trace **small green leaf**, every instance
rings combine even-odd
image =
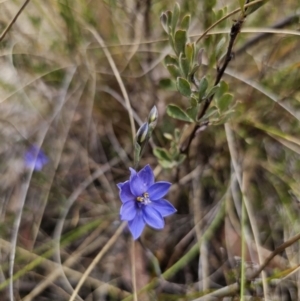
[[[205,76],[201,78],[199,85],[199,101],[201,101],[205,94],[208,86],[208,81],[206,77]]]
[[[197,105],[196,107],[194,106],[192,106],[188,108],[186,112],[193,121],[196,121],[197,113],[198,113],[198,109]]]
[[[215,11],[215,18],[216,20],[220,20],[223,16],[224,12],[223,9],[218,9],[220,10]]]
[[[180,7],[178,3],[176,3],[173,10],[172,23],[171,28],[172,26],[172,33],[174,34],[176,28],[180,13]]]
[[[196,95],[192,93],[190,98],[190,102],[192,107],[196,107],[198,104],[198,99]]]
[[[191,93],[191,87],[189,82],[185,79],[181,77],[178,77],[176,83],[178,91],[183,95],[187,97],[190,97]]]
[[[185,48],[185,54],[190,66],[192,66],[194,59],[194,51],[195,47],[194,43],[186,43]]]
[[[225,112],[229,107],[233,100],[233,95],[228,93],[225,94],[221,97],[216,99],[216,104],[218,108],[221,113]]]
[[[168,105],[167,110],[167,114],[171,117],[175,119],[177,119],[189,122],[193,122],[193,121],[187,114],[187,113],[182,110],[182,109],[175,105]]]
[[[220,87],[219,84],[217,85],[212,87],[207,94],[206,98],[207,97],[208,98],[216,94]]]
[[[160,160],[167,161],[171,161],[172,159],[170,155],[166,149],[162,148],[156,147],[153,152],[154,155]]]
[[[176,157],[178,157],[179,152],[178,143],[175,143],[175,141],[172,141],[170,145],[170,147],[169,152],[173,159],[173,160],[175,159],[176,161]]]
[[[166,13],[162,13],[160,17],[161,24],[164,30],[167,34],[169,34],[168,21],[168,15],[167,17]]]
[[[224,123],[228,122],[236,113],[236,111],[234,110],[231,110],[227,111],[223,116],[222,114],[221,122]]]
[[[181,22],[180,27],[182,29],[188,31],[190,24],[191,17],[190,14],[188,14],[184,16]]]
[[[172,34],[171,34],[168,36],[169,42],[173,50],[175,51],[174,39]],[[170,32],[171,31],[171,27],[169,27]]]
[[[167,161],[159,160],[159,164],[163,167],[162,168],[166,169],[170,169],[175,167],[176,166],[176,162],[171,161]]]
[[[212,117],[216,117],[214,115],[220,116],[219,115],[218,109],[214,106],[211,106],[206,112],[206,114],[200,119],[204,120],[202,119],[207,119]]]
[[[175,78],[179,77],[181,75],[180,71],[178,67],[172,64],[169,64],[166,66],[170,74]]]
[[[263,5],[267,3],[270,0],[264,0],[266,1],[259,2],[250,6],[245,9],[246,15],[247,16],[254,12],[255,11]],[[255,2],[253,1],[249,1],[248,5],[249,4],[252,2]]]
[[[185,78],[187,78],[189,73],[190,66],[189,62],[185,56],[184,56],[182,52],[179,57],[179,66]]]
[[[181,131],[177,128],[174,130],[174,134],[175,142],[178,143],[180,139],[181,135]]]
[[[217,92],[215,93],[215,97],[217,98],[221,98],[223,94],[226,94],[224,93],[228,92],[229,88],[228,84],[224,81],[222,80],[219,84],[219,88]]]
[[[184,53],[185,49],[185,45],[187,41],[187,34],[185,30],[177,30],[175,34],[174,41],[175,52],[176,52],[178,56],[179,56],[181,52]]]
[[[168,56],[167,54],[164,60],[165,65],[172,64],[178,66],[178,60],[175,56],[171,55],[168,54]]]
[[[245,0],[239,0],[239,3],[243,14],[244,14],[244,10]]]
[[[169,78],[162,78],[159,82],[159,88],[166,90],[173,91],[177,91],[177,89],[175,81]]]
[[[192,69],[190,73],[190,76],[193,77],[198,70],[200,66],[198,64],[194,64],[194,67],[193,65]]]
[[[167,16],[167,24],[169,35],[172,31],[170,30],[172,26],[172,17],[173,13],[169,10],[165,13]]]
[[[173,140],[173,136],[169,133],[164,133],[163,136],[167,139],[171,141]]]

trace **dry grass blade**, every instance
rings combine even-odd
[[[111,55],[107,48],[105,48],[105,45],[103,40],[99,34],[92,28],[88,28],[94,36],[97,41],[103,49],[103,50],[112,69],[117,81],[119,85],[126,103],[130,121],[133,141],[134,141],[136,132],[133,116],[132,110],[129,98],[126,89],[122,80],[119,72]]]
[[[262,255],[260,250],[261,245],[259,235],[259,231],[256,225],[255,216],[253,211],[250,205],[250,203],[246,194],[247,188],[249,184],[247,177],[247,173],[241,171],[241,169],[238,165],[238,160],[237,153],[232,130],[231,131],[230,125],[226,123],[225,126],[225,130],[229,148],[232,162],[236,176],[238,180],[239,185],[243,198],[242,202],[244,202],[246,207],[248,217],[249,217],[251,227],[253,234],[259,261],[258,264],[261,265],[263,261]],[[262,272],[262,280],[264,293],[264,297],[268,299],[268,288],[266,280],[266,276],[264,272]],[[243,257],[242,260],[246,260]]]
[[[17,13],[11,21],[4,30],[0,36],[0,42],[2,42],[2,41],[5,37],[8,32],[16,21],[19,16],[25,8],[30,1],[31,0],[26,0],[23,5],[22,5]]]
[[[100,261],[104,254],[109,250],[119,237],[126,226],[127,224],[126,222],[122,222],[122,223],[111,238],[97,255],[84,273],[79,282],[74,290],[74,291],[69,300],[70,301],[74,301],[81,287],[84,283],[91,272],[94,268],[96,264]]]

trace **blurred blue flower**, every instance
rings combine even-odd
[[[48,157],[44,154],[44,152],[35,145],[32,145],[27,151],[24,156],[24,162],[26,167],[30,169],[32,169],[36,171],[40,171],[43,167],[43,166],[49,162],[49,161]]]
[[[164,217],[171,215],[177,211],[172,204],[163,198],[168,192],[171,185],[169,182],[158,182],[154,183],[154,175],[151,167],[148,165],[138,172],[131,168],[130,169],[131,175],[129,180],[123,183],[117,185],[120,191],[120,197],[122,204],[123,202],[120,212],[121,220],[128,221],[130,231],[134,239],[137,239],[141,234],[146,224],[156,229],[162,229],[164,226]]]

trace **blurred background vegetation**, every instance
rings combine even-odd
[[[74,293],[77,300],[199,300],[202,295],[235,285],[233,293],[227,291],[217,299],[213,295],[204,300],[240,300],[239,286],[241,282],[244,300],[300,300],[300,254],[298,241],[280,250],[260,275],[250,278],[274,250],[299,232],[300,170],[300,78],[299,1],[271,0],[247,17],[233,47],[233,56],[223,77],[234,100],[229,120],[208,124],[193,140],[185,159],[164,165],[162,154],[152,149],[172,148],[180,152],[180,144],[187,131],[185,122],[171,118],[165,111],[170,103],[185,109],[189,107],[188,100],[180,94],[164,63],[165,55],[174,53],[159,20],[161,13],[174,8],[175,1],[128,0],[124,1],[67,0],[51,1],[30,0],[1,42],[0,103],[0,280],[1,300],[45,300],[69,300]],[[173,186],[167,198],[178,210],[177,214],[166,219],[166,226],[161,232],[146,228],[140,241],[133,244],[128,230],[118,231],[120,202],[116,184],[128,180],[128,168],[133,166],[133,134],[130,118],[134,117],[136,130],[145,120],[153,105],[157,106],[159,114],[158,124],[140,162],[140,167],[150,163],[159,179],[172,182]],[[182,0],[180,17],[191,14],[189,34],[190,42],[194,42],[207,28],[238,7],[243,1],[205,1]],[[202,49],[202,64],[197,72],[199,78],[205,75],[212,83],[216,76],[216,68],[223,58],[216,55],[216,48],[221,39],[223,52],[227,49],[230,29],[239,14],[235,14],[223,20],[197,43],[197,50]],[[24,163],[24,154],[32,144],[38,145],[50,159],[41,172],[28,169]],[[0,31],[4,31],[25,1],[7,0],[0,3]],[[142,290],[137,298],[131,293]]]

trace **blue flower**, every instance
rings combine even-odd
[[[30,169],[32,169],[36,171],[40,171],[43,167],[43,166],[49,162],[49,160],[47,156],[45,155],[43,151],[39,149],[36,145],[32,145],[27,151],[24,156],[24,162],[26,167]]]
[[[128,221],[130,231],[134,239],[137,239],[141,234],[146,224],[155,229],[162,229],[164,226],[164,217],[171,215],[177,211],[172,204],[162,198],[168,193],[171,183],[162,181],[163,182],[154,182],[154,175],[149,165],[147,165],[138,172],[131,168],[130,169],[131,175],[129,180],[123,183],[117,185],[120,191],[120,197],[122,204],[123,202],[120,212],[121,221],[122,220]]]

